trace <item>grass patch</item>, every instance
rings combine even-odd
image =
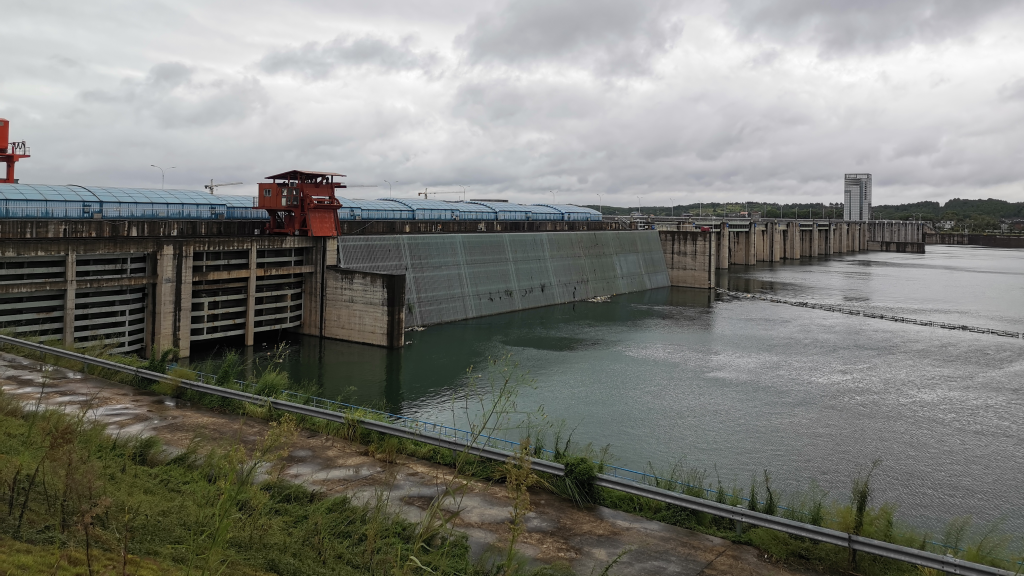
[[[19,543],[17,555],[3,560],[10,567],[15,559],[29,571],[45,564],[46,571],[92,569],[98,573],[113,565],[122,574],[122,560],[135,574],[150,566],[149,573],[216,574],[392,574],[405,572],[413,550],[415,526],[391,514],[386,508],[355,505],[346,498],[329,498],[277,479],[255,483],[257,470],[270,470],[295,432],[295,425],[284,419],[251,449],[236,446],[228,450],[192,450],[172,458],[162,458],[159,443],[150,438],[114,438],[77,415],[54,411],[26,411],[7,397],[0,397],[0,536]],[[458,535],[439,539],[431,549],[418,549],[415,562],[437,574],[481,574],[470,562],[465,538]]]
[[[3,576],[32,576],[40,574],[58,574],[72,576],[90,576],[89,565],[90,560],[95,572],[106,574],[120,574],[125,573],[137,576],[160,576],[164,575],[177,576],[183,574],[179,567],[153,559],[131,556],[124,558],[117,554],[103,550],[97,550],[92,553],[91,559],[87,559],[84,550],[67,547],[35,545],[19,541],[0,535],[0,548],[3,552]]]

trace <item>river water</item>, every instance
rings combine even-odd
[[[981,523],[1003,519],[1008,530],[1024,531],[1024,341],[871,319],[759,301],[715,297],[706,291],[672,288],[617,296],[603,303],[583,302],[459,322],[407,333],[407,347],[398,351],[314,338],[298,338],[287,365],[293,379],[317,382],[327,396],[432,420],[452,423],[452,399],[460,396],[467,367],[509,353],[536,382],[519,393],[520,408],[542,407],[550,419],[564,421],[576,444],[609,445],[616,465],[637,469],[697,468],[745,491],[753,475],[769,469],[775,488],[796,495],[817,484],[837,500],[847,500],[852,479],[880,459],[873,486],[876,501],[896,504],[899,519],[935,531],[955,516],[972,516]],[[870,252],[810,260],[733,267],[718,280],[729,289],[837,304],[870,311],[1024,332],[1024,252],[977,247],[929,246],[927,255]]]

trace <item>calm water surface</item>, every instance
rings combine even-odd
[[[606,303],[583,302],[454,323],[407,334],[408,345],[400,352],[308,337],[298,341],[287,365],[294,379],[318,382],[326,395],[428,419],[451,422],[451,399],[459,394],[467,368],[509,351],[537,382],[520,393],[521,408],[544,407],[547,414],[575,429],[574,442],[610,445],[618,466],[667,470],[677,463],[719,474],[726,485],[749,486],[751,475],[769,469],[777,486],[796,493],[816,482],[835,498],[846,500],[852,479],[877,459],[883,460],[874,483],[878,499],[898,504],[900,518],[934,530],[954,516],[970,515],[985,522],[1003,518],[1010,529],[1024,532],[1024,341],[889,322],[757,301],[719,300],[704,291],[673,288],[619,296]],[[756,292],[915,317],[1024,331],[1024,251],[969,247],[928,246],[928,255],[865,253],[808,261],[731,268],[719,281],[733,290]]]

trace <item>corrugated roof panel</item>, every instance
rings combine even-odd
[[[497,220],[508,221],[522,221],[527,220],[528,216],[532,212],[526,207],[518,204],[505,202],[472,201],[470,204],[478,204],[489,208],[495,211]]]
[[[576,221],[601,220],[601,215],[598,211],[588,208],[574,205],[554,204],[540,204],[556,210],[562,213],[565,221]]]
[[[540,206],[546,206],[557,210],[564,213],[574,213],[597,214],[601,214],[597,211],[589,208],[574,205],[554,204],[537,204]]]
[[[534,204],[536,205],[523,205],[524,208],[531,212],[541,214],[539,213],[552,214],[560,214],[564,213],[561,211],[546,205]]]
[[[453,220],[458,210],[451,203],[435,200],[425,200],[400,198],[390,200],[404,205],[415,210],[415,219],[420,220]]]
[[[54,185],[0,184],[0,198],[34,200],[69,201],[93,201],[116,202],[199,204],[203,205],[216,204],[226,204],[225,196],[215,196],[201,191],[172,189],[167,190],[139,188],[118,188],[72,185],[58,186]]]
[[[496,212],[493,208],[479,203],[459,202],[455,203],[448,203],[456,207],[457,210],[461,212],[479,212],[492,214]]]
[[[414,211],[405,205],[388,200],[351,199],[339,197],[338,199],[343,206],[342,211],[346,207],[358,209],[358,218],[369,220],[414,220]],[[354,210],[350,215],[350,218],[357,218]]]

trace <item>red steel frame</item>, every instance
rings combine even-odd
[[[340,236],[340,224],[337,211],[342,205],[335,195],[335,189],[346,187],[342,183],[334,182],[334,177],[345,177],[336,173],[293,170],[266,178],[272,181],[258,184],[257,207],[267,210],[271,219],[266,228],[267,233],[312,236]]]
[[[28,148],[25,141],[8,143],[10,122],[6,119],[0,117],[0,161],[6,165],[5,177],[0,179],[0,183],[15,183],[15,165],[18,160],[30,157],[28,153]]]

